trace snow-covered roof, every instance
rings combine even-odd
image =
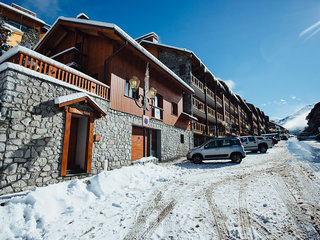
[[[192,51],[185,48],[180,48],[164,44],[153,42],[145,40],[143,40],[139,43],[145,43],[152,44],[163,47],[168,48],[172,48],[170,49],[181,51],[189,54],[193,56],[200,64],[204,68],[204,72],[205,72],[212,76],[213,80],[215,81],[217,85],[223,89],[225,89],[224,88],[217,79],[214,75],[206,66],[196,54]]]
[[[182,112],[182,115],[184,115],[189,118],[193,120],[198,121],[198,118],[195,117],[185,112]]]
[[[135,39],[137,42],[143,41],[144,39],[152,36],[156,38],[158,40],[159,40],[159,36],[155,33],[154,32],[150,32],[150,33],[143,35]]]
[[[29,18],[33,20],[43,24],[44,25],[49,26],[51,25],[49,25],[42,20],[32,15],[18,9],[10,6],[1,2],[0,1],[0,6],[4,7],[16,12]]]
[[[102,108],[87,94],[83,92],[78,92],[80,93],[69,94],[71,95],[60,96],[56,98],[55,99],[55,104],[60,104],[72,101],[78,99],[86,97],[90,99],[90,100],[95,106],[97,108],[106,115],[108,113],[104,111],[103,108]]]
[[[49,30],[33,49],[36,49],[45,40],[47,35],[49,34],[59,21],[62,21],[76,23],[85,25],[89,25],[99,27],[105,28],[112,29],[117,33],[123,38],[128,41],[131,45],[143,54],[164,70],[169,74],[181,85],[190,92],[194,94],[194,90],[178,76],[164,64],[155,57],[148,51],[138,43],[124,31],[119,27],[115,24],[89,20],[63,17],[59,17],[52,26]]]
[[[10,31],[19,32],[17,33],[22,33],[24,32],[20,30],[20,29],[13,26],[7,23],[3,23],[5,24],[3,25],[5,29],[9,30]]]
[[[51,64],[68,71],[87,79],[103,86],[109,88],[109,86],[95,79],[90,76],[83,73],[77,70],[50,58],[25,47],[21,46],[16,46],[11,49],[3,54],[0,58],[0,64],[5,61],[5,60],[18,53],[18,52],[22,52]]]

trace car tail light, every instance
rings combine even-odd
[[[238,145],[241,146],[242,146],[242,143],[240,139],[238,139]]]

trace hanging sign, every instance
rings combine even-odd
[[[149,116],[145,116],[144,114],[143,119],[143,124],[141,125],[149,127],[150,123],[150,121]]]

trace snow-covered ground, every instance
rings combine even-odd
[[[291,138],[288,142],[282,141],[265,154],[249,153],[241,164],[234,164],[228,161],[207,162],[201,165],[196,165],[184,160],[175,163],[136,165],[102,173],[93,177],[82,180],[75,180],[37,189],[31,192],[4,196],[0,196],[0,239],[142,239],[320,239],[320,143],[313,141],[300,142]]]

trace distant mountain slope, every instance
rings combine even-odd
[[[307,122],[306,117],[314,106],[314,104],[310,104],[300,109],[300,110],[293,114],[282,119],[278,120],[274,120],[274,122],[282,126],[287,129],[292,133],[294,133],[303,130],[306,126],[307,128]]]

